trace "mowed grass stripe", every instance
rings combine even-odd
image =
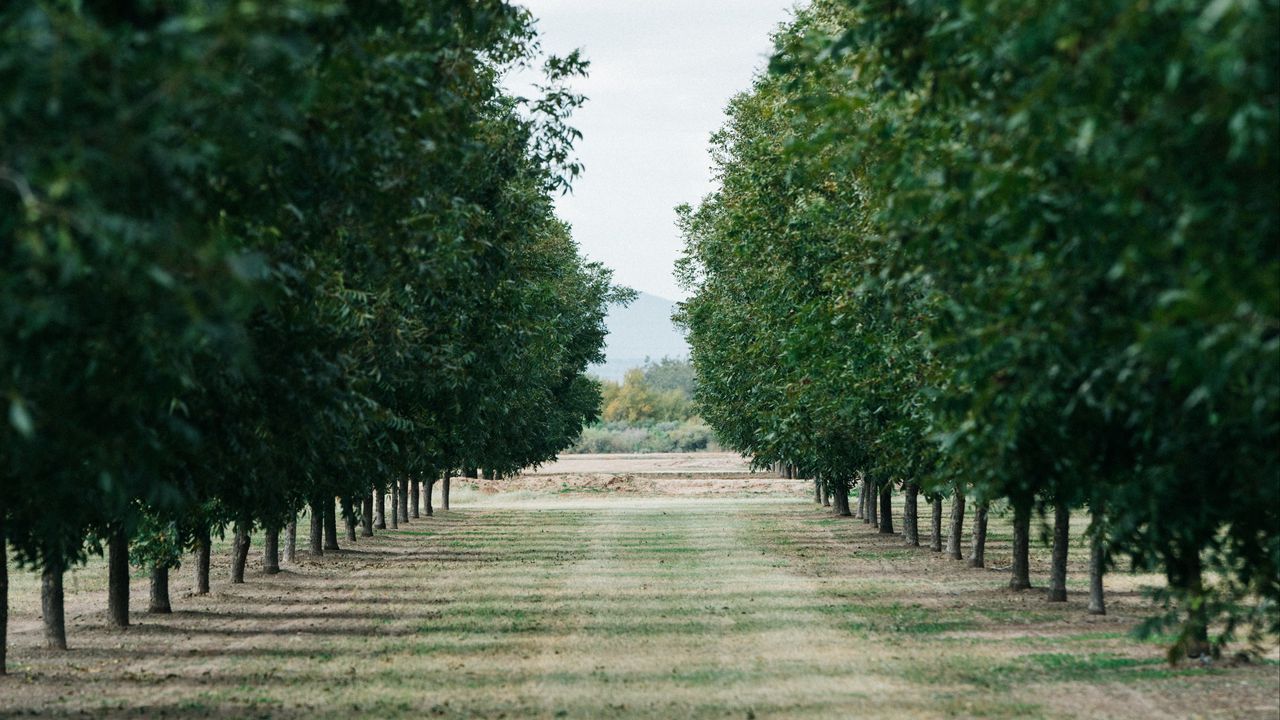
[[[1072,698],[1087,697],[1116,713],[1177,714],[1223,678],[1193,669],[1170,671],[1158,663],[1159,649],[1129,638],[1131,600],[1121,592],[1115,616],[1094,622],[1074,607],[1048,607],[1038,593],[1007,593],[1001,572],[973,570],[799,502],[707,499],[635,503],[616,497],[612,502],[487,505],[425,518],[314,561],[305,555],[282,576],[252,575],[247,586],[216,585],[212,598],[175,597],[178,612],[166,619],[138,615],[135,627],[122,634],[105,629],[98,594],[72,594],[74,665],[38,649],[38,627],[27,613],[17,655],[33,681],[58,686],[61,698],[40,710],[45,715],[320,718],[361,716],[638,718],[1008,717],[1072,717]],[[1238,707],[1266,708],[1275,683],[1264,671],[1227,676]],[[0,715],[30,709],[18,697],[0,699]],[[85,585],[96,584],[96,566],[85,569]],[[145,584],[135,583],[135,603],[144,603]],[[225,574],[225,555],[218,555],[215,579]]]

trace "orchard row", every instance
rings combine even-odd
[[[990,507],[1012,513],[1015,534],[1010,586],[1028,589],[1028,546],[1037,517],[1050,525],[1054,548],[1048,600],[1065,600],[1068,526],[1074,508],[1087,508],[1095,577],[1091,608],[1104,612],[1101,572],[1118,563],[1167,575],[1149,629],[1175,629],[1175,653],[1205,654],[1248,631],[1280,631],[1280,64],[1280,4],[1254,3],[1017,2],[817,0],[778,33],[770,70],[728,107],[729,121],[714,141],[720,189],[681,214],[687,249],[678,271],[693,296],[679,313],[691,336],[701,410],[725,442],[766,464],[783,463],[821,481],[846,515],[850,488],[859,482],[872,510],[899,488],[906,496],[906,540],[918,544],[917,497],[933,501],[936,544],[943,498],[951,497],[956,553],[967,500],[980,528]]]
[[[546,460],[573,441],[599,408],[599,388],[583,371],[601,356],[606,305],[627,296],[598,264],[586,262],[553,210],[553,199],[576,175],[568,115],[581,101],[562,82],[586,69],[576,56],[546,59],[536,97],[514,98],[499,83],[503,73],[541,58],[529,13],[502,0],[328,0],[72,3],[19,0],[0,8],[0,570],[8,548],[20,565],[42,572],[49,643],[63,648],[61,589],[63,571],[106,547],[111,557],[110,617],[127,624],[129,562],[163,578],[189,550],[206,559],[211,535],[233,528],[241,574],[250,530],[259,527],[272,546],[306,504],[334,525],[334,499],[343,499],[347,517],[395,481],[426,481],[480,468],[501,474]],[[4,615],[0,613],[0,672],[4,667]]]

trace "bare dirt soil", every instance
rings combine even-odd
[[[640,475],[599,487],[595,479],[610,473],[580,467],[572,474],[512,480],[506,493],[485,482],[456,488],[454,508],[315,559],[304,553],[278,577],[251,573],[245,585],[229,585],[226,547],[216,555],[214,593],[202,598],[183,593],[190,571],[176,573],[173,616],[147,616],[145,580],[135,581],[133,627],[120,632],[105,625],[105,566],[98,560],[72,574],[67,582],[70,653],[42,649],[37,578],[24,570],[15,573],[9,678],[0,678],[0,716],[288,718],[367,717],[524,718],[844,718],[852,717],[1275,718],[1280,714],[1280,670],[1271,647],[1263,661],[1241,666],[1166,666],[1159,642],[1135,640],[1129,633],[1149,607],[1139,587],[1160,582],[1155,576],[1110,576],[1111,615],[1095,618],[1085,613],[1083,566],[1073,566],[1070,603],[1048,605],[1041,590],[1010,592],[1002,569],[975,570],[814,506],[806,484],[766,478],[738,479],[647,477]],[[988,560],[997,569],[1008,565],[1010,534],[1006,520],[993,517]],[[1047,568],[1047,553],[1038,548],[1032,569],[1041,580]],[[258,543],[250,562],[260,565]]]
[[[565,454],[554,462],[526,471],[524,475],[529,476],[597,474],[679,476],[683,477],[712,476],[721,478],[754,475],[761,477],[777,477],[773,474],[762,472],[752,473],[749,462],[736,453],[724,452],[699,452],[692,453],[610,454]]]

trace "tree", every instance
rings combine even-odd
[[[577,175],[569,113],[583,101],[562,83],[587,67],[576,55],[546,59],[543,92],[525,101],[504,95],[499,75],[538,54],[531,15],[501,0],[348,2],[59,4],[27,0],[0,9],[0,133],[0,374],[6,422],[0,423],[0,525],[19,562],[45,572],[50,602],[60,606],[61,572],[95,548],[111,547],[113,618],[128,623],[128,557],[153,573],[153,607],[167,606],[167,575],[182,548],[198,548],[198,588],[208,590],[208,539],[231,525],[237,538],[232,578],[243,580],[251,529],[264,528],[271,549],[305,503],[333,515],[334,498],[363,497],[395,478],[420,478],[478,464],[506,471],[553,457],[596,412],[599,390],[582,372],[600,356],[606,304],[625,297],[605,269],[582,259],[550,199]]]
[[[1100,575],[1107,558],[1127,554],[1139,566],[1167,571],[1169,617],[1181,619],[1180,651],[1205,652],[1211,616],[1225,619],[1224,643],[1246,617],[1257,627],[1277,627],[1275,483],[1280,410],[1276,332],[1280,310],[1280,188],[1274,180],[1279,119],[1276,76],[1280,11],[1274,3],[1244,7],[1175,2],[1151,10],[1124,3],[1052,3],[1029,14],[1019,3],[940,0],[907,5],[821,0],[779,33],[771,69],[729,106],[729,122],[714,142],[720,185],[698,208],[681,211],[687,249],[677,272],[693,294],[679,316],[690,330],[701,411],[729,444],[766,462],[793,462],[832,479],[859,469],[875,479],[963,501],[1009,501],[1015,523],[1014,589],[1030,586],[1027,558],[1033,516],[1052,507],[1056,538],[1050,597],[1063,597],[1069,510],[1088,504],[1093,515],[1094,605],[1100,607]],[[1205,581],[1208,565],[1222,574],[1216,586]]]

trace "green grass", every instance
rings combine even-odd
[[[855,716],[1069,717],[1081,714],[1064,692],[1045,699],[1035,689],[1077,683],[1126,687],[1117,716],[1141,713],[1149,701],[1184,686],[1208,693],[1228,687],[1265,706],[1280,688],[1273,665],[1218,672],[1165,666],[1161,647],[1129,637],[1132,618],[1092,624],[1079,606],[1047,606],[1037,594],[1007,593],[1002,574],[973,570],[800,503],[704,499],[635,504],[623,497],[562,498],[551,489],[531,511],[521,497],[415,521],[335,555],[302,560],[274,579],[252,573],[246,586],[225,585],[225,548],[216,557],[214,595],[204,599],[175,594],[176,615],[161,620],[141,614],[127,634],[108,630],[101,621],[103,566],[94,563],[78,572],[72,597],[71,655],[42,652],[36,630],[23,631],[10,655],[24,691],[0,693],[0,716],[51,708],[67,714],[156,716],[391,717],[745,718],[841,718]],[[26,576],[15,583],[16,621],[37,629],[38,588]],[[135,583],[135,607],[145,607],[145,584]]]

